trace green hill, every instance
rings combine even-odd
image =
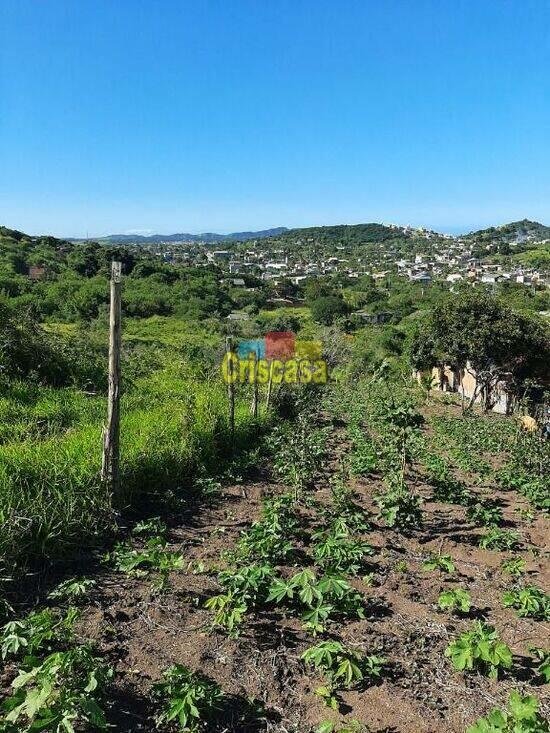
[[[515,244],[520,244],[528,242],[538,242],[550,238],[550,227],[527,219],[509,223],[498,227],[493,227],[469,233],[463,239],[487,242]]]

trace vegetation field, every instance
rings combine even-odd
[[[416,308],[412,291],[382,294],[378,285],[319,280],[306,284],[301,307],[282,307],[265,293],[237,296],[215,269],[169,266],[151,257],[131,256],[123,294],[122,497],[115,499],[100,478],[102,430],[105,415],[107,335],[105,305],[109,251],[94,246],[71,249],[10,235],[4,244],[5,268],[0,310],[0,733],[135,733],[547,733],[550,708],[550,622],[548,516],[550,505],[550,444],[541,421],[525,431],[519,414],[545,402],[550,346],[546,322],[484,291],[447,294],[435,289]],[[230,428],[227,387],[219,374],[225,336],[256,339],[271,330],[296,332],[301,339],[320,339],[331,376],[328,385],[277,384],[259,389],[259,411],[253,417],[251,384],[237,385],[234,435]],[[412,367],[473,363],[485,391],[479,404],[461,405],[456,395],[436,392],[428,370],[418,383],[411,379]],[[404,307],[395,323],[365,327],[348,318],[347,302],[365,303],[381,297]],[[519,413],[505,417],[491,413],[491,386],[506,374]],[[52,279],[31,284],[19,270],[48,255]],[[236,308],[250,317],[234,323],[226,316]]]

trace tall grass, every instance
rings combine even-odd
[[[0,563],[9,568],[31,557],[64,557],[77,548],[98,544],[113,524],[114,515],[111,498],[100,480],[101,450],[101,428],[104,406],[104,397],[90,397],[67,390],[50,390],[42,388],[31,396],[20,383],[11,398],[0,404],[0,410],[29,426],[36,423],[35,414],[49,414],[49,428],[38,432],[5,433],[0,450]],[[231,450],[227,421],[227,403],[225,387],[219,378],[199,379],[191,369],[175,365],[167,367],[135,382],[130,393],[122,398],[121,443],[121,470],[125,507],[141,502],[146,495],[190,490],[193,476],[201,469],[216,471]],[[250,417],[247,404],[237,402],[235,445],[245,445],[257,431],[259,421]],[[19,399],[13,398],[19,389]]]

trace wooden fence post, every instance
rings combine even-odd
[[[234,372],[234,367],[232,359],[229,356],[232,350],[232,337],[228,336],[226,339],[227,373],[228,381],[229,420],[231,439],[233,445],[235,434],[235,395]]]
[[[103,454],[101,478],[107,484],[115,499],[120,498],[120,373],[121,331],[121,262],[112,262],[110,289],[109,351],[108,378],[108,398],[107,423],[104,429]]]
[[[254,362],[253,383],[253,396],[251,409],[251,413],[254,418],[258,417],[259,388],[258,383],[258,358],[256,353]]]
[[[270,362],[269,367],[269,374],[267,387],[266,402],[265,404],[266,408],[266,413],[269,409],[272,389],[273,373],[273,364],[274,363]]]

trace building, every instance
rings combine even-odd
[[[475,404],[479,404],[483,402],[485,396],[478,388],[475,372],[468,360],[465,368],[459,368],[448,365],[436,366],[431,369],[432,381],[432,388],[445,392],[455,392],[465,401],[469,401],[476,394]],[[490,399],[492,405],[491,409],[495,412],[506,415],[511,413],[514,403],[514,395],[509,391],[508,379],[504,378],[495,384],[491,390]],[[423,375],[427,373],[416,369],[413,373],[414,378],[420,383]]]
[[[381,324],[389,322],[393,316],[393,312],[389,312],[369,313],[364,311],[360,311],[355,314],[365,323],[372,324]]]
[[[48,268],[45,266],[30,266],[28,272],[28,276],[31,280],[36,281],[44,279],[48,273]]]

